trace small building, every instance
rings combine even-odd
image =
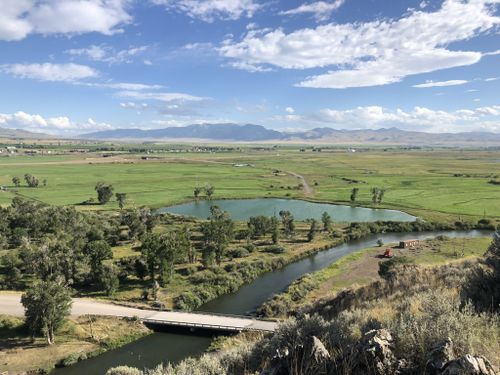
[[[419,244],[419,240],[414,239],[410,240],[400,241],[399,246],[399,248],[405,249],[408,248],[412,248],[418,245]]]

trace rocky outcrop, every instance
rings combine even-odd
[[[489,361],[485,357],[481,356],[475,356],[468,354],[456,360],[449,361],[444,367],[440,375],[497,375],[493,367]]]
[[[390,332],[384,328],[377,330],[371,330],[364,335],[361,341],[356,347],[349,361],[352,367],[352,371],[353,375],[372,374],[382,375],[395,373],[399,364],[397,359],[394,354],[394,341]]]
[[[454,347],[451,338],[447,338],[444,340],[436,343],[428,354],[427,357],[426,369],[425,373],[428,375],[439,375],[447,363],[455,358]]]

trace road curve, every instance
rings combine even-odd
[[[186,312],[166,311],[145,310],[117,305],[85,299],[78,298],[74,298],[71,312],[71,316],[93,315],[123,317],[137,317],[145,321],[190,327],[220,328],[230,330],[251,330],[272,331],[276,330],[277,322],[259,320],[248,317],[214,315],[207,313],[190,313]],[[7,293],[9,294],[0,294],[0,314],[16,316],[24,316],[24,309],[20,300],[21,294]]]
[[[314,195],[314,191],[312,187],[311,187],[303,176],[295,172],[287,171],[286,172],[284,172],[288,174],[297,177],[301,182],[303,186],[303,191],[306,196],[312,196]]]

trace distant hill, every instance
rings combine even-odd
[[[0,138],[15,139],[40,139],[57,138],[43,133],[39,133],[31,132],[19,129],[1,128],[0,126]]]
[[[301,132],[282,132],[265,128],[264,126],[248,124],[244,125],[232,124],[204,124],[202,125],[191,125],[183,127],[172,127],[151,130],[133,129],[119,129],[95,132],[82,135],[78,138],[101,140],[134,140],[138,141],[151,140],[196,140],[230,142],[284,142],[307,143],[364,144],[438,145],[500,145],[500,134],[479,132],[459,133],[429,133],[403,130],[396,128],[385,128],[374,130],[370,129],[356,130],[340,130],[326,127],[313,129]]]

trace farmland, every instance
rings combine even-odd
[[[476,219],[482,217],[498,218],[500,211],[500,191],[498,186],[488,182],[500,176],[500,151],[437,150],[433,151],[409,151],[397,149],[380,150],[376,149],[363,152],[349,153],[339,149],[313,153],[310,148],[301,153],[298,147],[267,148],[259,150],[244,147],[237,151],[214,153],[185,152],[181,153],[155,153],[153,158],[137,153],[122,153],[106,158],[99,153],[88,153],[80,155],[44,156],[17,156],[0,159],[0,184],[8,187],[9,191],[0,193],[0,204],[8,204],[15,194],[57,205],[75,205],[95,196],[94,187],[100,180],[113,185],[116,191],[127,193],[130,206],[159,207],[191,200],[194,186],[214,185],[216,198],[288,197],[339,203],[348,203],[352,187],[360,188],[356,205],[372,206],[370,189],[377,186],[387,191],[380,207],[400,209],[424,218],[449,218],[453,221],[465,216]],[[12,186],[12,176],[22,177],[27,172],[47,181],[47,186],[34,189],[23,186],[16,188]],[[104,206],[81,206],[85,209],[99,209],[112,210],[117,208],[116,201]],[[295,174],[301,175],[312,190],[309,194],[301,185],[301,180]]]

